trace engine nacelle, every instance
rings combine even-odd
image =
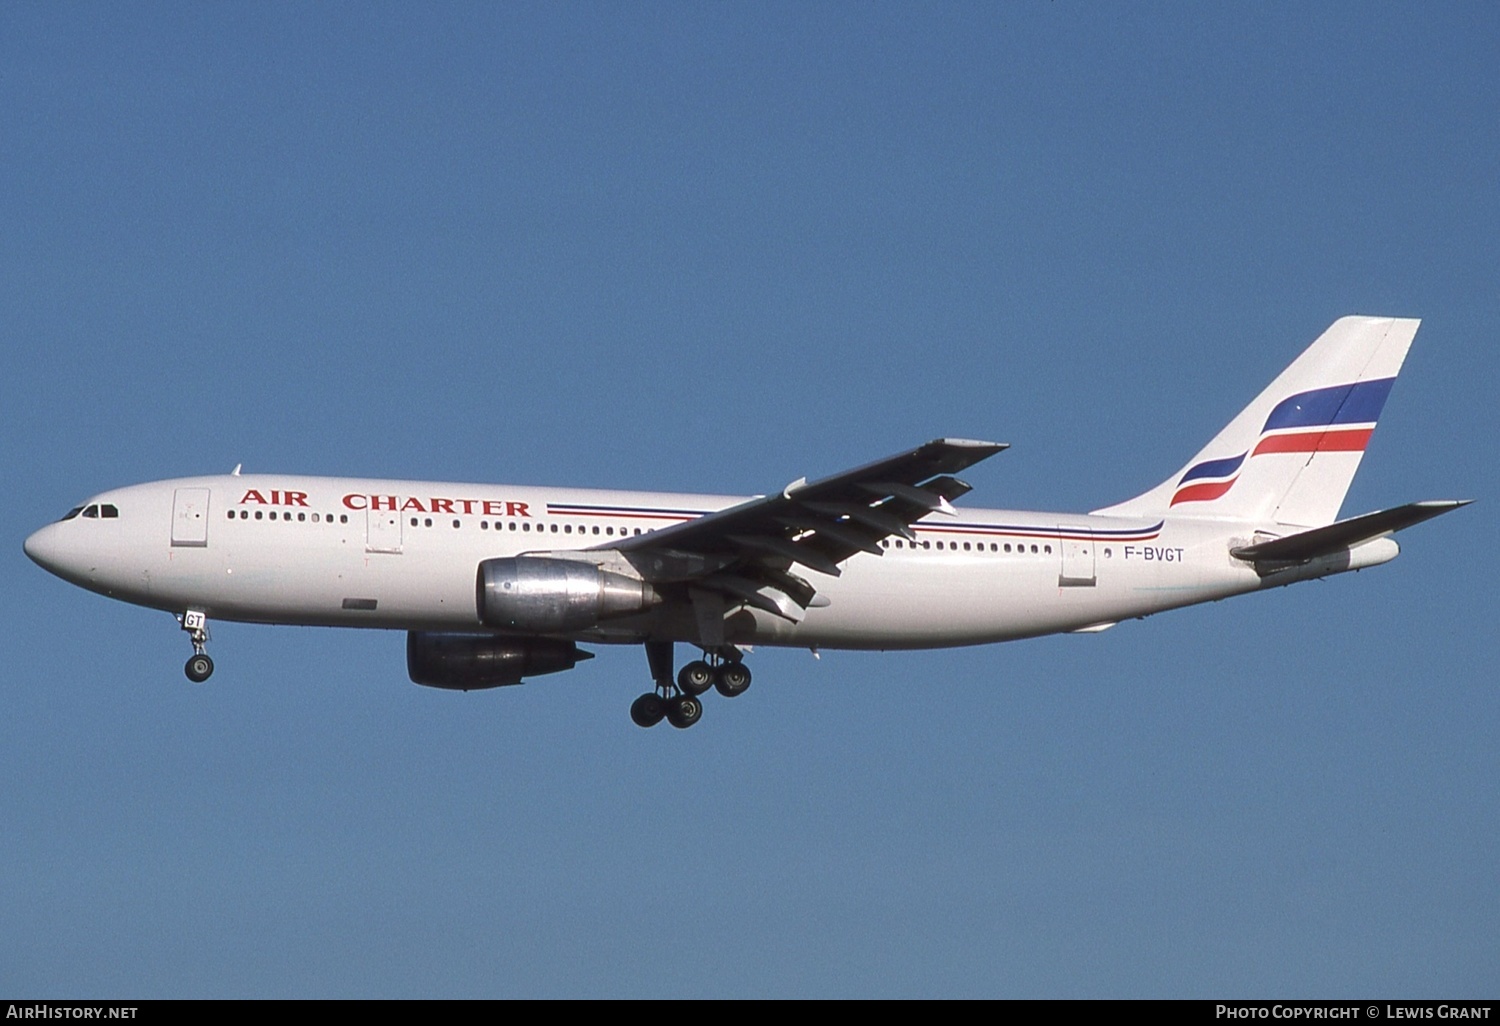
[[[552,558],[523,556],[490,559],[479,563],[477,586],[478,614],[481,622],[493,627],[530,633],[556,633],[590,629],[605,620],[644,612],[662,600],[648,583],[583,562]]]
[[[432,687],[461,690],[482,689],[522,683],[522,678],[572,669],[578,662],[593,657],[593,653],[581,650],[573,642],[539,638],[511,638],[483,635],[419,632],[408,632],[407,659],[409,677],[414,683]]]

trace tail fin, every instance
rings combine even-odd
[[[1316,527],[1333,522],[1361,461],[1367,443],[1420,322],[1414,319],[1349,316],[1339,319],[1180,471],[1148,492],[1120,504],[1094,511],[1104,515],[1154,516],[1169,512]]]

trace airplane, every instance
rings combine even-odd
[[[653,685],[629,709],[636,725],[690,727],[701,719],[706,691],[736,698],[752,683],[743,656],[755,646],[881,650],[977,645],[1065,632],[1094,634],[1129,618],[1383,564],[1400,552],[1393,533],[1467,504],[1468,499],[1415,502],[1341,520],[1337,515],[1419,324],[1417,319],[1352,316],[1340,318],[1178,472],[1137,497],[1084,514],[957,508],[970,486],[954,475],[1008,447],[998,443],[945,437],[845,472],[751,498],[722,496],[234,473],[140,484],[99,493],[25,539],[26,555],[65,581],[116,599],[173,613],[194,647],[184,673],[197,684],[210,677],[209,620],[407,630],[407,674],[417,684],[460,691],[518,684],[594,657],[579,643],[643,644]],[[676,672],[674,646],[681,641],[703,652]]]

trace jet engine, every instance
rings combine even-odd
[[[662,601],[653,588],[646,582],[584,562],[552,558],[523,556],[489,559],[479,563],[477,585],[478,616],[482,622],[492,627],[538,634],[588,630],[602,621],[643,612]]]
[[[578,662],[594,657],[592,653],[580,649],[572,642],[541,638],[510,638],[497,636],[413,631],[408,633],[407,660],[409,677],[415,683],[426,686],[458,690],[475,690],[522,683],[522,678],[572,669]]]

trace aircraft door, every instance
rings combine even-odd
[[[1091,587],[1096,585],[1096,545],[1093,535],[1075,528],[1060,527],[1061,569],[1059,580],[1059,587]]]
[[[177,488],[174,493],[173,512],[171,526],[171,546],[207,547],[207,535],[210,488]]]
[[[402,550],[403,538],[402,519],[399,513],[393,510],[368,509],[367,514],[367,537],[366,552],[399,554]]]

